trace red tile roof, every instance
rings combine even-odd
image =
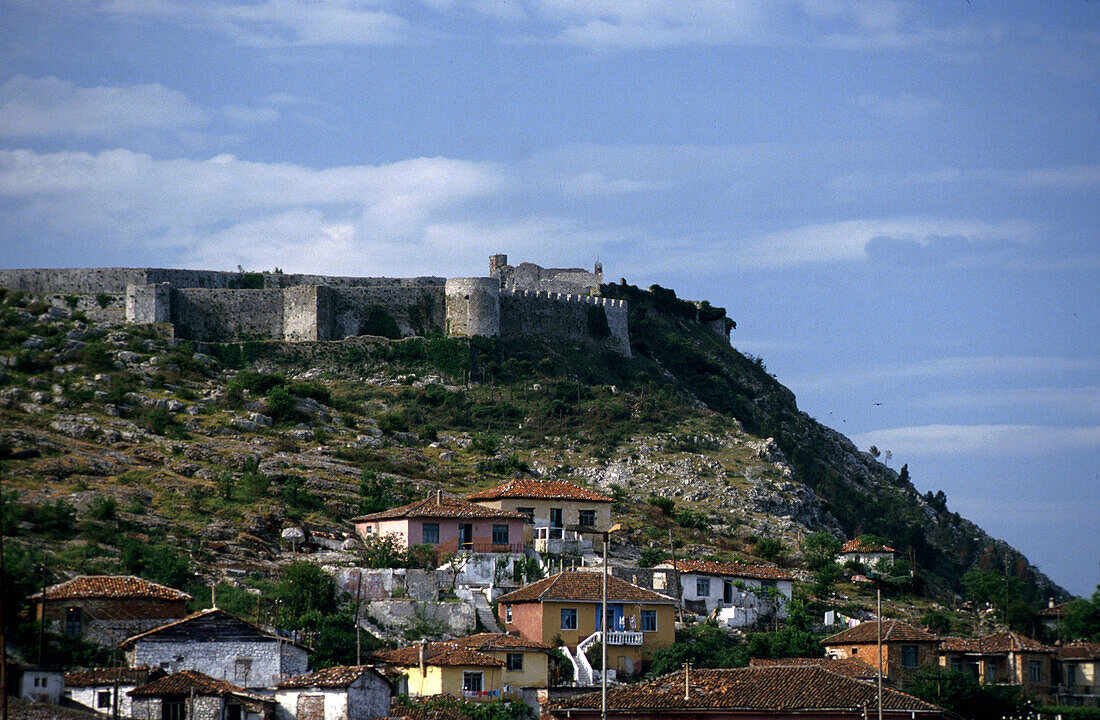
[[[540,580],[498,598],[497,603],[517,603],[521,602],[564,601],[598,602],[602,601],[602,572],[566,571]],[[607,601],[620,602],[665,603],[676,603],[672,598],[638,586],[610,575],[607,582]]]
[[[111,685],[136,686],[145,684],[166,674],[160,669],[151,670],[147,665],[131,668],[96,668],[81,672],[65,674],[65,687],[91,687]]]
[[[352,518],[350,522],[365,522],[378,520],[408,518],[491,518],[529,520],[528,516],[520,513],[487,507],[461,499],[444,495],[438,499],[434,496],[419,500],[409,504],[379,512]]]
[[[82,575],[49,587],[45,590],[47,600],[54,600],[88,598],[149,599],[170,600],[191,600],[190,594],[134,576],[88,576]],[[42,591],[30,596],[29,600],[42,600]]]
[[[1010,632],[1004,632],[976,638],[946,637],[941,640],[940,651],[986,654],[999,654],[1011,652],[1028,652],[1053,653],[1055,649],[1018,633]]]
[[[684,670],[646,682],[610,688],[607,694],[607,706],[610,711],[657,712],[681,715],[687,710],[766,710],[770,711],[857,710],[876,705],[876,689],[874,685],[814,665],[736,668],[732,669],[690,669],[688,675],[690,691],[686,700]],[[939,708],[915,697],[889,688],[883,688],[883,709],[936,713]],[[601,696],[597,691],[550,703],[550,710],[556,717],[564,717],[570,709],[599,709]]]
[[[424,644],[425,664],[432,666],[482,666],[497,667],[504,666],[504,662],[488,654],[451,642],[431,642]],[[405,667],[414,667],[419,665],[419,643],[395,650],[378,652],[373,655],[378,661]]]
[[[873,543],[863,543],[859,538],[847,541],[842,545],[842,553],[855,553],[859,552],[868,553],[895,553],[894,549],[885,545]]]
[[[255,694],[225,681],[216,679],[198,671],[188,670],[168,676],[131,690],[127,694],[133,697],[155,697],[185,695],[191,694],[223,697],[234,696],[271,704],[272,699]]]
[[[360,665],[358,666],[335,666],[304,675],[298,676],[279,682],[276,687],[280,689],[303,688],[322,688],[341,689],[346,688],[366,674],[376,675],[389,683],[388,679],[377,669],[369,665]]]
[[[1055,619],[1064,617],[1067,607],[1069,603],[1061,603],[1056,605],[1045,607],[1038,611],[1038,616],[1046,618],[1055,618]]]
[[[508,498],[520,498],[572,500],[613,503],[613,498],[562,480],[513,479],[505,484],[468,495],[467,499],[472,501]]]
[[[450,700],[449,696],[436,696],[421,699],[429,701],[426,703],[405,697],[391,699],[391,707],[388,720],[469,720],[467,715],[455,707],[447,707],[431,704],[434,697],[444,697]]]
[[[706,560],[677,560],[675,568],[682,573],[691,573],[765,580],[793,580],[793,576],[784,570],[774,566],[734,563],[722,563]]]
[[[1056,657],[1060,660],[1100,660],[1100,642],[1086,642],[1080,641],[1067,644],[1056,649]]]
[[[874,679],[877,675],[877,670],[864,662],[855,658],[830,658],[826,657],[816,658],[797,657],[799,658],[750,658],[750,667],[780,667],[803,666],[817,666],[856,679]]]
[[[897,620],[883,620],[882,625],[882,642],[937,642],[938,638],[930,633]],[[821,643],[826,646],[873,643],[877,642],[877,621],[868,621],[823,639]]]
[[[515,635],[504,633],[481,633],[456,639],[453,643],[485,652],[492,650],[500,650],[511,649],[544,651],[552,649],[552,646]]]

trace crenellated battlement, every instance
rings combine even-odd
[[[454,336],[485,336],[509,338],[561,338],[610,345],[626,356],[631,355],[627,300],[599,297],[603,266],[597,262],[593,273],[577,268],[544,268],[530,263],[508,266],[506,254],[491,256],[488,277],[446,278],[434,277],[401,278],[333,276],[276,272],[229,272],[163,268],[0,269],[0,287],[39,294],[86,309],[95,321],[170,325],[175,337],[204,342],[238,342],[246,340],[327,341],[366,334],[396,338],[443,333]]]

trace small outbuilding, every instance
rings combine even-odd
[[[132,668],[96,668],[82,672],[70,673],[64,676],[65,695],[70,701],[101,713],[118,717],[131,717],[131,698],[127,693],[136,688],[165,676],[162,670],[143,666]]]
[[[158,679],[128,692],[132,699],[131,716],[134,720],[275,720],[275,702],[269,698],[248,691],[240,687],[193,670],[188,670]]]
[[[380,671],[369,665],[354,666],[335,666],[278,683],[276,693],[277,717],[281,720],[367,720],[387,717],[394,688],[388,678]]]

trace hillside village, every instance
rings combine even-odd
[[[603,283],[603,272],[518,265],[494,254],[486,278],[383,279],[136,269],[0,271],[0,439],[5,711],[16,717],[124,717],[172,720],[359,720],[368,718],[785,717],[1000,718],[1040,711],[1081,718],[1100,705],[1100,596],[1072,599],[1011,548],[950,511],[943,493],[917,493],[904,466],[897,472],[797,411],[793,397],[762,365],[730,347],[731,318],[707,302],[686,302],[666,288]]]

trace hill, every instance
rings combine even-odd
[[[943,493],[920,495],[905,471],[895,472],[798,409],[794,395],[768,373],[762,361],[735,351],[713,325],[725,311],[681,300],[664,288],[640,289],[623,284],[600,286],[603,297],[628,299],[631,359],[600,342],[431,337],[396,340],[364,336],[333,342],[252,342],[199,346],[163,337],[159,326],[103,326],[48,298],[6,291],[0,306],[0,444],[25,452],[4,462],[3,523],[15,565],[45,556],[51,573],[110,571],[145,572],[171,583],[173,569],[194,568],[208,578],[270,573],[283,561],[283,528],[302,524],[337,537],[352,531],[347,519],[361,512],[398,504],[438,489],[465,494],[518,474],[563,477],[614,494],[617,514],[633,525],[635,549],[666,547],[669,532],[696,557],[799,560],[799,541],[813,531],[851,537],[867,532],[884,538],[912,563],[927,593],[945,599],[958,591],[969,568],[1008,569],[1032,601],[1068,596],[1015,550],[948,509]]]

